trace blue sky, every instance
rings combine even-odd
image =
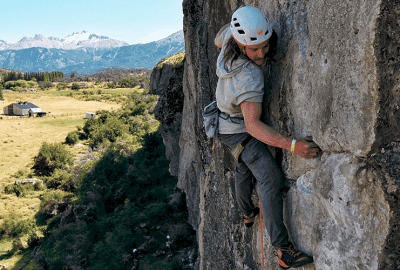
[[[75,32],[88,31],[94,34],[101,35],[125,41],[130,44],[145,43],[161,39],[183,28],[182,0],[57,0],[15,0],[13,1],[2,1],[0,8],[0,40],[15,42],[26,36],[31,37],[40,34],[47,38],[51,36],[61,38],[68,36]]]

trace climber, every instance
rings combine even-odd
[[[312,136],[299,139],[289,138],[280,134],[271,127],[260,121],[262,109],[264,78],[262,67],[273,56],[277,42],[277,36],[265,14],[255,7],[246,6],[240,8],[233,13],[230,24],[225,25],[219,32],[215,40],[215,44],[222,49],[217,60],[217,74],[219,78],[216,91],[216,97],[217,105],[221,112],[219,120],[219,130],[218,139],[229,148],[236,161],[235,176],[235,183],[236,197],[239,208],[243,213],[246,227],[252,227],[254,219],[259,213],[259,208],[253,206],[251,199],[252,189],[251,184],[253,176],[257,181],[257,189],[261,204],[262,215],[273,246],[276,248],[276,253],[280,267],[284,269],[301,267],[312,262],[313,258],[296,249],[288,238],[288,233],[283,221],[283,206],[282,191],[284,187],[283,176],[266,144],[274,147],[278,147],[292,152],[304,158],[313,158],[318,156],[321,150],[312,140]]]

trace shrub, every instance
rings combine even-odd
[[[12,176],[16,178],[20,178],[27,174],[27,170],[20,169],[13,175]]]
[[[28,236],[27,243],[29,247],[34,247],[39,245],[40,239],[39,237],[33,229],[29,234]]]
[[[0,227],[0,235],[4,235],[12,237],[17,237],[23,234],[25,234],[32,230],[35,226],[35,222],[31,219],[19,219],[21,218],[16,215],[17,214],[11,213],[3,219],[3,222]]]
[[[40,181],[36,181],[33,186],[33,187],[35,191],[39,191],[43,189],[43,185]]]
[[[81,88],[78,83],[73,83],[71,87],[72,90],[77,90],[81,89]]]
[[[57,89],[60,90],[66,89],[67,87],[66,83],[62,82],[61,82],[57,84]]]
[[[11,87],[10,90],[14,91],[19,92],[23,90],[23,88],[19,86],[14,86],[16,87]]]
[[[66,138],[66,143],[70,145],[72,145],[78,142],[79,140],[79,131],[71,131],[73,132],[69,132]]]
[[[42,89],[47,89],[53,87],[54,85],[53,83],[49,81],[44,81],[46,82],[39,82],[39,87]]]
[[[17,185],[12,184],[8,185],[7,185],[4,190],[6,194],[11,194],[15,193],[17,197],[19,197],[23,191],[23,189],[21,185]]]
[[[116,84],[114,82],[110,82],[108,83],[107,84],[107,88],[114,89],[116,88]]]
[[[49,190],[49,191],[45,193],[40,196],[41,201],[40,205],[40,209],[39,213],[46,216],[54,216],[61,212],[65,210],[69,204],[73,195],[73,194],[59,190]]]
[[[35,174],[38,175],[50,176],[52,172],[56,169],[64,169],[69,165],[73,165],[73,157],[71,153],[65,148],[65,146],[60,143],[56,143],[52,144],[50,143],[44,142],[41,147],[37,156],[34,157],[34,166],[31,168],[34,169]]]
[[[16,87],[20,87],[21,89],[23,88],[27,88],[29,85],[27,81],[23,80],[19,80],[15,81],[9,81],[4,84],[4,87],[7,89],[12,89]]]
[[[27,81],[27,82],[29,86],[30,87],[34,87],[38,85],[39,84],[35,81],[34,81],[30,80],[32,81]]]
[[[111,142],[116,142],[117,138],[128,132],[128,128],[120,119],[114,118],[109,118],[102,126],[101,124],[100,128],[91,133],[91,143],[94,145],[98,145],[104,141],[106,139]]]
[[[2,89],[2,85],[0,83],[0,100],[4,100]]]
[[[74,191],[76,187],[76,184],[74,180],[74,175],[66,172],[64,170],[60,169],[56,169],[51,176],[46,182],[46,184],[47,188],[52,189],[60,189],[64,191],[69,192]]]
[[[23,245],[21,240],[18,238],[17,238],[13,240],[12,245],[12,251],[15,252],[16,252],[23,249]]]

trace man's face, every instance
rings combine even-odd
[[[265,60],[265,55],[266,55],[268,51],[270,46],[269,44],[269,40],[257,45],[248,46],[243,48],[245,54],[256,64],[260,66],[264,64]]]

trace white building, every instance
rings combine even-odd
[[[96,114],[94,113],[86,112],[86,118],[92,118],[90,117],[96,118]]]

